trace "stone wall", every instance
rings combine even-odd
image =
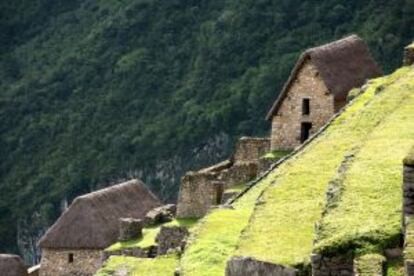
[[[163,255],[168,253],[171,251],[179,252],[179,253],[183,251],[186,244],[186,240],[189,235],[189,231],[186,227],[174,226],[167,226],[169,227],[162,226],[156,238],[156,241],[158,245],[157,255]]]
[[[43,249],[42,254],[40,273],[40,276],[91,276],[102,266],[101,254],[101,250],[63,250],[47,249]],[[73,254],[73,262],[69,262],[69,254]]]
[[[260,261],[249,257],[233,257],[227,262],[226,271],[226,276],[294,276],[298,275],[298,271],[296,269],[287,267],[280,265],[267,262]]]
[[[270,151],[270,139],[266,138],[241,137],[238,141],[233,159],[234,159],[234,163],[243,162],[258,162],[261,157]]]
[[[403,62],[404,66],[414,65],[414,43],[408,46],[404,49],[404,58]]]
[[[354,269],[353,258],[348,257],[344,256],[322,256],[318,254],[314,254],[311,256],[312,274],[314,276],[340,276],[353,275]]]
[[[386,260],[384,256],[377,254],[369,254],[358,257],[354,261],[354,275],[357,276],[380,276],[385,275],[386,271],[385,270],[385,266]]]
[[[403,170],[403,209],[404,217],[409,216],[413,216],[414,214],[414,166],[412,166],[404,165]]]
[[[212,205],[220,204],[223,191],[223,183],[218,181],[217,180],[217,174],[211,173],[203,173],[189,172],[182,178],[179,195],[177,206],[177,218],[196,218],[204,216]]]
[[[404,164],[403,171],[403,219],[404,241],[404,261],[405,275],[414,276],[414,212],[414,166],[410,164]]]
[[[218,177],[218,179],[224,183],[224,188],[229,188],[232,186],[247,182],[253,179],[257,176],[258,170],[258,163],[254,162],[238,162],[228,169],[222,171]]]
[[[312,127],[310,134],[317,132],[333,115],[335,111],[342,107],[334,104],[334,98],[327,88],[320,76],[316,68],[311,61],[307,61],[300,70],[297,75],[277,113],[272,120],[271,145],[271,150],[286,149],[293,149],[301,144],[301,122],[308,122],[312,123]],[[304,98],[310,99],[310,115],[302,115],[302,102]]]

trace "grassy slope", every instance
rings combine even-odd
[[[155,239],[159,232],[162,226],[183,226],[189,228],[191,232],[192,226],[198,221],[195,219],[177,219],[170,222],[164,224],[146,228],[143,229],[143,237],[139,239],[122,242],[118,242],[110,246],[106,251],[114,251],[123,249],[128,248],[137,248],[135,247],[146,248],[155,245],[156,243]]]
[[[261,193],[271,182],[271,178],[267,178],[253,188],[235,203],[233,205],[234,209],[218,209],[214,210],[205,217],[195,230],[192,239],[181,260],[181,270],[184,275],[194,275],[205,276],[223,275],[227,259],[233,254],[236,248],[241,231],[246,227],[253,211],[256,200]]]
[[[393,243],[398,245],[401,223],[401,205],[402,161],[411,147],[414,143],[414,71],[410,71],[404,78],[389,86],[377,97],[384,107],[394,107],[368,137],[368,141],[356,155],[354,162],[347,171],[344,183],[344,190],[337,206],[329,210],[327,215],[323,219],[321,223],[321,232],[316,246],[319,251],[334,249],[338,247],[357,249],[364,251],[375,251],[390,247]],[[383,112],[383,106],[377,111]]]
[[[167,256],[159,257],[154,259],[148,258],[145,259],[141,258],[128,257],[120,256],[114,256],[110,257],[109,261],[94,275],[99,276],[107,276],[114,275],[114,272],[119,271],[127,272],[127,274],[123,274],[121,275],[140,276],[158,276],[173,275],[177,265],[178,260],[176,256],[169,255]]]
[[[402,69],[389,77],[374,81],[368,90],[363,94],[326,130],[324,134],[308,147],[298,156],[281,167],[273,176],[276,183],[266,190],[263,197],[266,204],[257,206],[252,220],[249,226],[243,234],[237,254],[255,257],[259,259],[287,265],[295,265],[303,263],[308,263],[313,244],[315,223],[320,220],[325,200],[325,192],[329,181],[335,177],[337,170],[347,153],[365,145],[366,139],[372,139],[372,132],[377,129],[379,122],[385,124],[393,111],[403,109],[408,112],[411,91],[403,89],[387,91],[377,95],[377,88],[383,85],[388,85],[403,75],[405,81],[414,74],[414,72],[407,73],[408,69]],[[400,136],[403,142],[412,141],[414,136],[407,133]],[[385,141],[373,140],[378,147],[381,142],[388,148],[394,146]],[[410,124],[409,120],[403,120],[399,122],[408,128]],[[397,151],[400,153],[407,149],[405,144]],[[366,152],[374,145],[367,144]],[[386,222],[390,216],[381,216]],[[401,133],[394,129],[395,134]],[[387,165],[394,165],[393,161]],[[393,208],[390,212],[396,212]]]

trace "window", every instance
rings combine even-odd
[[[73,253],[69,253],[68,256],[68,263],[73,263],[74,259],[74,254]]]
[[[310,99],[303,99],[302,104],[302,115],[309,115],[310,113]]]
[[[310,135],[310,131],[312,127],[312,123],[305,122],[307,123],[302,123],[301,126],[301,143],[305,142],[309,137]]]
[[[217,183],[215,183],[216,195],[216,200],[215,204],[218,205],[222,204],[224,189],[223,184],[219,182]]]

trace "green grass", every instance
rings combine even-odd
[[[115,272],[120,271],[126,272],[121,275],[138,276],[157,276],[174,275],[174,273],[178,263],[178,258],[173,255],[167,255],[152,259],[150,258],[140,258],[120,256],[111,256],[99,271],[94,275],[99,276],[112,276]]]
[[[356,260],[357,266],[356,264],[356,269],[358,273],[359,276],[367,276],[378,275],[382,275],[383,267],[383,265],[385,261],[385,257],[381,255],[377,254],[367,254],[360,257]]]
[[[328,129],[298,155],[284,164],[270,176],[275,180],[275,185],[270,186],[263,195],[264,204],[258,205],[250,224],[244,232],[236,255],[253,257],[262,260],[292,266],[305,265],[309,264],[309,257],[312,251],[315,232],[315,224],[321,219],[321,215],[325,202],[325,192],[329,181],[336,176],[338,168],[346,155],[354,149],[363,146],[373,130],[391,113],[397,109],[403,104],[405,112],[409,113],[407,101],[414,92],[402,90],[380,93],[383,87],[392,83],[408,73],[409,69],[405,67],[390,76],[372,81],[370,87],[352,103],[342,115],[336,119]],[[405,142],[413,138],[409,132],[399,136],[403,143],[400,148],[396,149],[397,155],[406,150]],[[384,151],[390,151],[399,144],[392,145],[384,139],[382,141],[373,139],[376,145],[382,145]],[[393,220],[399,214],[393,215],[397,210],[392,209],[385,215],[381,214],[378,219],[387,221],[391,216]],[[410,117],[400,121],[407,129],[410,125]],[[397,222],[391,221],[392,226],[386,226],[394,230],[394,226]],[[392,197],[392,206],[399,202]],[[351,227],[340,224],[345,230]],[[388,170],[384,164],[381,169]],[[401,133],[394,128],[395,134]]]
[[[322,219],[321,228],[315,250],[321,252],[354,250],[358,254],[376,252],[398,245],[401,229],[401,214],[402,198],[401,194],[402,176],[402,161],[414,142],[414,70],[411,70],[400,80],[386,87],[384,92],[376,97],[376,105],[364,111],[376,117],[376,113],[382,113],[387,115],[371,132],[346,173],[346,177],[343,184],[345,188],[336,207],[331,209]]]
[[[246,183],[240,183],[240,184],[233,186],[225,190],[225,194],[226,193],[240,192],[247,188]]]
[[[275,150],[277,151],[272,151],[268,153],[267,153],[261,158],[268,159],[274,159],[276,160],[282,158],[292,152],[288,150]]]
[[[241,232],[247,225],[252,213],[257,198],[263,190],[266,187],[271,183],[271,179],[267,178],[251,189],[241,198],[233,204],[234,209],[213,209],[195,228],[189,244],[181,260],[181,268],[183,275],[212,276],[218,275],[219,276],[224,275],[227,260],[232,256],[236,248]]]
[[[404,164],[406,165],[413,166],[414,164],[414,147],[413,147],[408,154],[404,159]]]
[[[138,247],[143,248],[147,248],[151,246],[156,245],[155,239],[161,228],[161,226],[184,226],[190,229],[197,223],[197,219],[176,219],[164,224],[146,228],[143,229],[143,237],[138,239],[122,242],[117,242],[109,247],[104,251],[115,251],[130,248],[136,248]]]
[[[395,259],[387,261],[387,270],[386,275],[389,276],[403,276],[404,274],[404,266],[402,257],[397,259]]]

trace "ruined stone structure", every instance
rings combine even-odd
[[[118,240],[121,241],[126,241],[139,238],[142,237],[142,232],[143,224],[142,220],[138,219],[128,218],[121,218],[119,221],[120,225],[119,232],[119,236]]]
[[[210,167],[194,172],[189,172],[182,177],[177,208],[177,217],[182,218],[197,217],[201,217],[205,215],[211,206],[222,204],[224,199],[228,199],[229,195],[225,193],[225,190],[235,185],[248,182],[258,175],[258,170],[260,157],[270,150],[270,140],[265,138],[258,138],[242,137],[237,144],[235,152],[232,158]]]
[[[186,240],[189,235],[189,231],[186,227],[176,226],[162,226],[156,238],[156,241],[158,246],[157,255],[163,255],[173,251],[181,253],[184,249],[186,244]]]
[[[354,35],[319,47],[309,49],[302,54],[284,87],[268,114],[267,119],[272,121],[271,150],[292,149],[298,146],[316,132],[337,112],[345,105],[348,92],[353,88],[362,86],[367,79],[380,76],[382,73],[370,54],[367,45],[358,37]]]
[[[42,249],[40,276],[93,275],[101,265],[102,261],[101,255],[104,249],[117,241],[119,236],[119,220],[124,217],[131,218],[122,222],[125,229],[121,235],[126,236],[137,235],[136,230],[130,227],[137,224],[137,220],[143,219],[146,213],[150,210],[161,205],[160,201],[147,189],[143,183],[137,180],[133,180],[75,198],[70,206],[40,240],[39,244]]]
[[[404,53],[404,58],[403,63],[405,66],[409,66],[414,64],[414,43],[411,44],[406,47],[405,46]]]
[[[246,257],[233,257],[227,262],[226,271],[226,276],[250,276],[254,275],[261,276],[294,276],[298,275],[298,271],[296,269],[287,267],[280,265],[262,261],[256,260],[252,258]]]

